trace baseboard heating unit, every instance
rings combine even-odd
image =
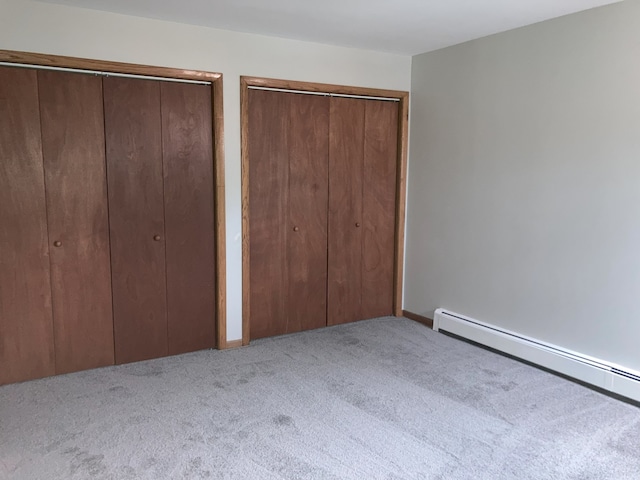
[[[437,331],[444,331],[478,343],[549,369],[566,375],[636,401],[640,401],[640,372],[636,371],[529,337],[443,309],[439,309],[435,311],[433,329]]]

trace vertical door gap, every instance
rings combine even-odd
[[[103,117],[104,147],[104,161],[105,183],[107,218],[108,254],[109,258],[110,285],[111,289],[112,323],[113,345],[113,354],[114,364],[118,364],[118,360],[116,357],[116,343],[115,320],[115,315],[113,275],[112,267],[113,263],[112,250],[112,231],[110,205],[109,198],[110,198],[109,187],[109,171],[107,155],[107,124],[106,117],[105,94],[105,79],[109,77],[101,77],[101,85]]]
[[[363,286],[363,281],[365,277],[365,273],[364,246],[368,223],[365,218],[366,213],[365,208],[365,190],[367,186],[365,179],[366,146],[367,118],[367,111],[369,107],[369,100],[360,100],[364,102],[364,107],[362,110],[363,119],[362,124],[362,154],[360,166],[360,173],[362,181],[362,187],[360,193],[361,198],[360,207],[360,222],[361,226],[359,247],[360,245],[360,282],[359,295],[360,299],[359,314],[359,318],[363,318],[364,309]]]
[[[168,272],[167,255],[168,243],[166,223],[166,201],[165,178],[165,158],[164,139],[163,102],[163,96],[164,84],[158,81],[158,96],[160,119],[159,118],[160,134],[161,171],[162,173],[162,210],[163,214],[162,239],[161,243],[163,247],[164,259],[164,286],[165,302],[166,306],[165,310],[166,342],[166,355],[170,355],[169,334],[169,316],[170,310],[168,290]]]
[[[55,317],[55,310],[54,305],[55,299],[53,293],[54,290],[52,277],[53,269],[50,228],[49,227],[50,220],[49,203],[47,188],[47,182],[45,168],[44,150],[42,112],[42,108],[40,96],[40,75],[39,71],[35,71],[37,104],[38,104],[38,112],[41,152],[41,163],[43,180],[44,194],[45,218],[45,224],[47,236],[47,246],[49,269],[50,306],[51,312],[51,331],[53,346],[54,372],[58,373],[58,364],[56,352]]]
[[[330,276],[331,255],[332,251],[330,247],[331,225],[332,214],[331,203],[332,194],[331,181],[331,174],[334,162],[332,143],[333,135],[333,121],[334,100],[330,95],[328,98],[328,158],[327,181],[327,196],[326,241],[326,277],[325,286],[326,306],[325,325],[330,326],[330,314],[331,310],[330,297],[330,284],[329,280]]]

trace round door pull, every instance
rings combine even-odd
[[[161,236],[159,235],[154,235],[153,240],[155,241],[159,241],[161,240]]]
[[[62,244],[61,241],[54,241],[53,243],[54,247],[61,247]]]
[[[294,232],[298,232],[299,231],[299,227],[295,226],[293,229]]]
[[[358,222],[356,222],[355,225],[356,227],[360,227],[362,225]]]

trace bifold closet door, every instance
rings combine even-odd
[[[171,355],[215,347],[215,247],[213,149],[211,109],[212,101],[210,86],[162,81],[161,88],[164,191],[168,327],[168,348]]]
[[[215,347],[215,251],[212,106],[211,86],[181,83],[109,77],[104,80],[104,90],[112,261],[114,320],[116,363],[122,363]]]
[[[101,78],[91,75],[40,70],[38,76],[50,251],[54,325],[56,373],[65,373],[114,364],[114,352],[108,220],[107,203],[102,84]]]
[[[363,214],[362,272],[362,319],[393,315],[393,294],[394,288],[396,201],[398,136],[398,102],[375,100],[366,100],[365,113],[363,182]]]
[[[327,324],[333,325],[362,319],[362,289],[363,189],[365,114],[365,101],[360,99],[346,98],[331,98],[329,176],[328,275],[329,280],[327,288],[328,306]]]
[[[107,170],[110,229],[115,351],[115,363],[125,363],[168,355],[166,291],[165,240],[160,91],[160,81],[114,77],[103,78]]]
[[[258,338],[316,328],[326,325],[328,157],[329,102],[327,97],[258,90],[249,90],[249,149],[251,157],[249,176],[250,214],[250,266],[251,338]]]
[[[288,145],[289,157],[289,202],[288,207],[289,219],[288,226],[289,240],[287,245],[288,255],[288,332],[300,331],[326,326],[327,299],[326,295],[327,273],[327,227],[329,98],[309,95],[292,94]]]
[[[11,383],[55,374],[55,368],[48,237],[38,95],[37,74],[35,70],[0,66],[0,384]]]
[[[395,253],[395,226],[398,102],[345,98],[331,98],[329,201],[328,281],[327,292],[329,309],[327,323],[331,325],[393,314],[393,276]]]
[[[275,335],[287,331],[288,257],[286,249],[288,234],[288,181],[289,163],[288,146],[290,97],[273,92],[254,90],[249,90],[249,149],[251,156],[249,178],[250,200],[250,290],[251,320],[250,331],[252,339]]]
[[[212,106],[211,86],[168,82],[11,67],[0,67],[0,384],[197,350],[215,346],[215,249]]]

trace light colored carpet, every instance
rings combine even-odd
[[[228,351],[207,351],[0,387],[0,479],[11,479],[324,479],[640,479],[640,409],[546,372],[442,334],[405,319],[383,318],[253,342],[250,347]]]

